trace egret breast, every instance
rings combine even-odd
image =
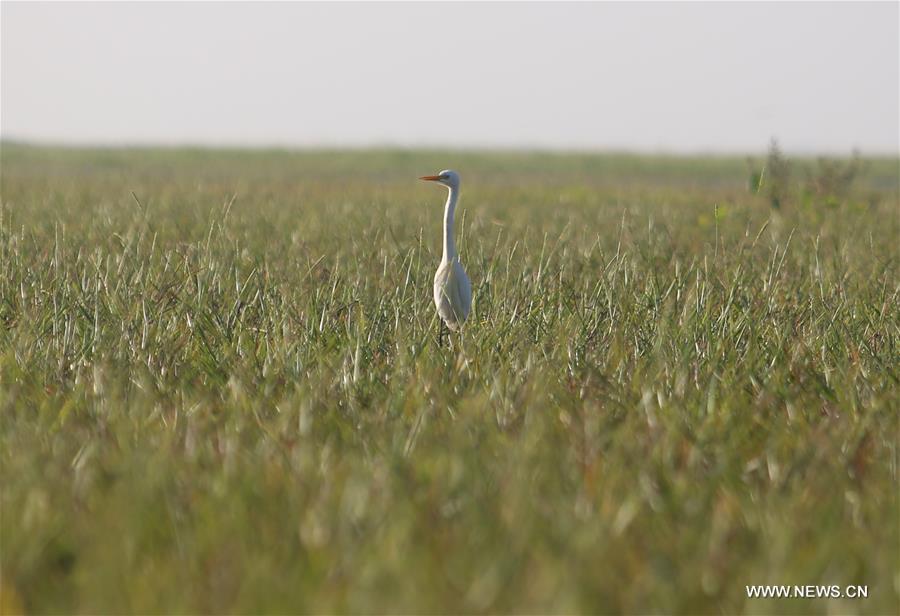
[[[434,299],[437,310],[441,318],[451,330],[457,331],[468,316],[471,306],[471,295],[470,284],[464,270],[458,260],[449,262],[442,262],[435,275],[434,282]]]

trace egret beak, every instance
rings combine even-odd
[[[433,175],[431,176],[423,176],[419,178],[420,180],[431,181],[438,181],[442,179],[442,176],[438,175]]]

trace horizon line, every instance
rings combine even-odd
[[[0,147],[7,146],[75,150],[182,150],[263,152],[268,151],[303,152],[354,151],[398,151],[490,153],[541,153],[563,155],[620,155],[674,157],[709,157],[732,158],[767,155],[772,139],[759,149],[701,148],[649,148],[630,146],[591,146],[528,144],[512,145],[490,144],[460,144],[438,145],[431,143],[406,144],[393,142],[380,142],[344,144],[332,142],[311,142],[307,143],[212,141],[76,140],[32,139],[9,136],[0,136]],[[860,147],[853,147],[847,150],[794,148],[787,147],[779,141],[779,149],[786,154],[803,157],[818,157],[849,158],[857,155],[863,158],[900,158],[900,148],[891,151],[879,149],[867,150]]]

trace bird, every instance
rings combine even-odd
[[[450,331],[458,332],[470,313],[472,300],[471,283],[460,261],[455,242],[453,227],[455,209],[459,200],[460,188],[460,177],[457,172],[449,169],[441,171],[438,175],[422,176],[421,180],[438,183],[446,187],[449,194],[445,205],[443,224],[443,251],[441,261],[434,277],[434,300],[439,317],[439,344],[443,345],[444,324]]]

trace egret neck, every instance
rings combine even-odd
[[[444,236],[442,262],[449,262],[455,260],[457,256],[453,229],[454,223],[454,214],[458,199],[459,193],[459,186],[448,186],[449,194],[446,202],[444,214]]]

